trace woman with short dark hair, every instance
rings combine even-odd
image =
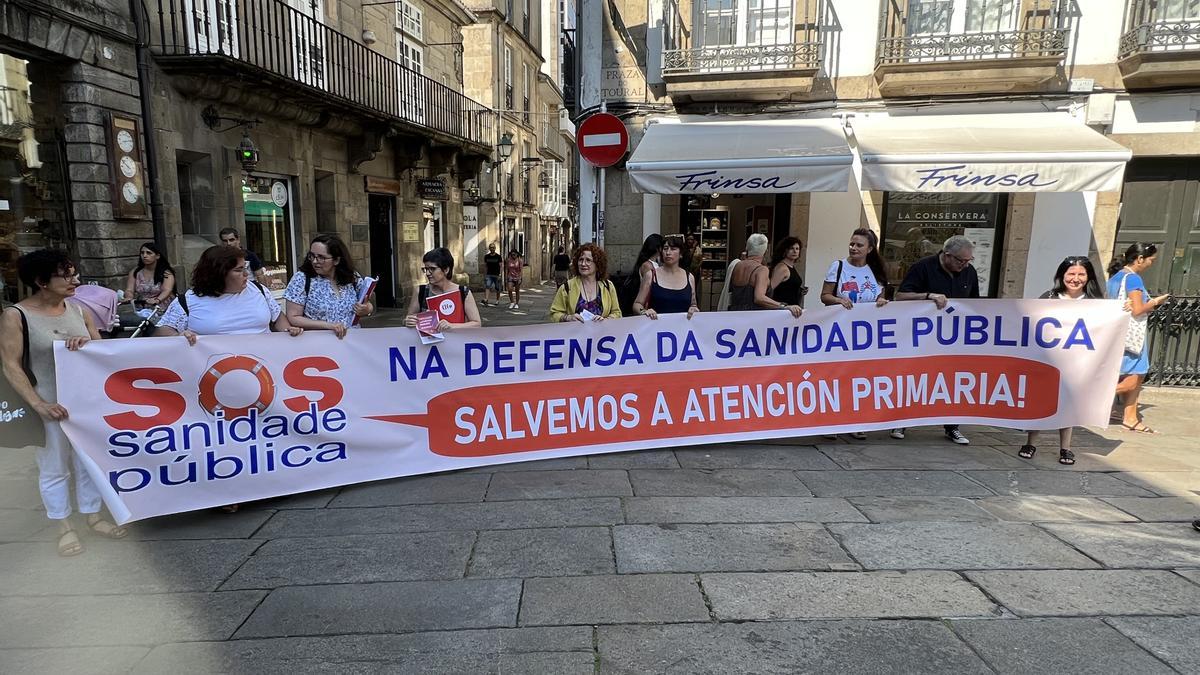
[[[438,248],[426,252],[422,259],[422,272],[427,280],[427,284],[421,284],[411,300],[405,320],[405,326],[413,327],[417,325],[417,313],[430,310],[430,299],[457,292],[456,301],[444,306],[435,302],[433,308],[439,315],[438,332],[480,327],[482,323],[475,299],[469,288],[460,286],[453,282],[452,277],[455,260],[447,248]],[[452,302],[456,298],[451,296]]]
[[[79,512],[84,513],[87,526],[94,534],[113,539],[123,538],[128,532],[101,516],[101,495],[59,424],[68,417],[68,410],[58,403],[54,353],[54,341],[65,339],[67,350],[79,350],[90,340],[100,339],[100,334],[87,313],[66,302],[80,284],[76,266],[65,252],[54,250],[38,250],[18,258],[18,277],[27,287],[35,289],[32,295],[0,314],[0,368],[14,389],[43,419],[46,443],[37,452],[40,493],[49,518],[59,522],[57,549],[60,556],[73,556],[83,552],[84,548],[70,521],[72,487]]]
[[[339,339],[344,337],[348,329],[355,326],[355,319],[369,315],[373,310],[373,304],[365,301],[360,303],[358,299],[368,281],[356,273],[348,248],[338,236],[329,234],[319,234],[312,241],[305,260],[284,291],[287,316],[290,324],[311,330],[332,330]]]
[[[563,285],[558,288],[549,311],[550,319],[555,322],[584,321],[590,315],[596,322],[609,318],[622,318],[616,289],[607,276],[607,257],[604,250],[594,243],[586,243],[576,248],[573,253],[570,268],[571,275]]]
[[[1170,295],[1166,294],[1148,299],[1148,292],[1141,275],[1155,263],[1158,251],[1154,243],[1136,242],[1128,247],[1124,253],[1114,258],[1107,268],[1110,277],[1107,285],[1108,297],[1124,300],[1131,317],[1130,333],[1138,330],[1145,335],[1145,323],[1150,313],[1169,300]],[[1122,400],[1123,408],[1121,424],[1126,430],[1143,433],[1158,433],[1142,421],[1138,412],[1138,398],[1149,367],[1148,345],[1144,341],[1141,348],[1136,354],[1127,348],[1123,356],[1116,393]],[[1137,327],[1134,322],[1142,324]]]
[[[657,266],[652,266],[642,275],[640,289],[632,307],[635,312],[656,321],[659,314],[685,313],[690,320],[698,310],[695,281],[693,275],[680,266],[684,240],[682,235],[673,234],[665,237],[659,250],[659,262]]]

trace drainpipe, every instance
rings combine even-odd
[[[163,250],[167,250],[165,225],[161,195],[161,184],[159,179],[158,148],[152,113],[151,93],[151,70],[148,49],[149,39],[148,33],[149,19],[142,0],[130,0],[131,15],[135,23],[136,37],[135,49],[138,77],[138,82],[146,157],[145,169],[148,182],[148,196],[155,242]]]

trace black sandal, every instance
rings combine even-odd
[[[1059,463],[1066,465],[1075,465],[1075,455],[1071,450],[1065,449],[1060,449]]]
[[[1026,444],[1021,447],[1018,452],[1019,457],[1026,459],[1032,459],[1036,452],[1036,447],[1032,445]]]

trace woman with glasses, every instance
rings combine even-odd
[[[20,257],[16,263],[20,280],[35,292],[0,315],[0,367],[14,390],[44,420],[45,444],[36,452],[40,493],[49,518],[58,522],[57,552],[62,556],[73,556],[83,552],[84,548],[70,520],[72,490],[79,511],[85,515],[86,525],[93,534],[112,539],[124,538],[128,532],[101,516],[101,495],[71,446],[60,425],[69,412],[58,403],[53,342],[64,339],[69,350],[79,350],[90,340],[100,339],[100,334],[87,313],[66,302],[80,285],[75,266],[64,251],[38,250]]]
[[[1142,276],[1156,262],[1157,248],[1154,244],[1138,242],[1129,246],[1123,255],[1118,255],[1108,266],[1109,277],[1107,288],[1109,298],[1125,298],[1127,311],[1131,313],[1131,322],[1139,322],[1144,326],[1150,313],[1170,299],[1170,294],[1150,298]],[[1152,434],[1157,432],[1142,421],[1138,413],[1138,398],[1149,367],[1148,345],[1143,342],[1141,350],[1134,354],[1127,348],[1123,356],[1116,393],[1121,399],[1123,407],[1121,425],[1129,431]],[[1137,328],[1131,324],[1131,332]],[[1145,329],[1140,327],[1144,335]]]
[[[430,299],[452,293],[457,293],[457,303],[451,303],[445,307],[435,304],[434,308],[439,314],[438,333],[465,328],[479,328],[482,324],[476,301],[469,288],[459,286],[451,280],[455,260],[447,248],[438,248],[424,253],[421,270],[428,283],[419,285],[418,291],[411,300],[405,320],[405,325],[414,328],[417,324],[416,313],[430,310]]]
[[[603,249],[593,243],[587,243],[575,248],[570,265],[571,275],[563,285],[558,288],[549,311],[550,319],[555,322],[584,321],[601,321],[607,318],[622,318],[616,287],[607,277],[607,257]]]
[[[680,266],[684,240],[681,235],[674,234],[665,236],[659,250],[659,266],[652,267],[643,273],[639,292],[632,306],[634,312],[656,320],[659,314],[685,313],[690,320],[698,310],[694,277]]]
[[[1058,267],[1054,275],[1052,288],[1041,295],[1040,299],[1079,300],[1084,299],[1101,299],[1105,297],[1091,261],[1086,256],[1072,256],[1064,259]],[[1060,447],[1058,462],[1065,465],[1075,465],[1075,456],[1071,449],[1073,428],[1059,429]],[[1029,459],[1033,458],[1037,449],[1034,444],[1038,436],[1038,431],[1027,431],[1027,443],[1019,449],[1018,454],[1021,458]]]
[[[369,282],[355,272],[348,248],[342,240],[335,235],[321,234],[312,239],[309,252],[299,271],[293,276],[284,292],[287,318],[292,325],[311,330],[332,330],[340,340],[354,324],[356,319],[367,316],[373,311],[373,305],[366,301],[359,303],[359,297]]]

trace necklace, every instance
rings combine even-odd
[[[598,283],[593,279],[593,290],[589,295],[587,281],[581,279],[581,296],[585,302],[590,302],[596,298],[598,294]]]

